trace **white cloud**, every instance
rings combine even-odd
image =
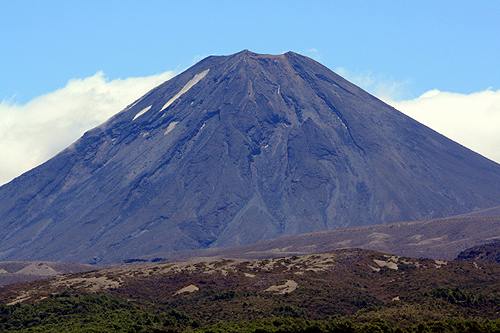
[[[495,161],[500,163],[500,90],[495,91],[489,90],[468,94],[463,94],[431,90],[414,99],[403,101],[397,101],[386,99],[384,101],[407,115],[455,141]]]
[[[304,54],[315,60],[319,62],[321,62],[322,58],[322,56],[319,51],[316,48],[312,48],[304,52]]]
[[[340,67],[335,70],[336,73],[374,95],[381,99],[395,100],[399,100],[410,97],[409,87],[412,82],[410,78],[403,81],[397,81],[390,77],[380,74],[374,74],[371,72],[353,72],[341,67]]]
[[[466,147],[475,151],[488,158],[500,163],[500,91],[487,90],[469,94],[464,94],[431,90],[416,98],[411,98],[410,87],[412,80],[398,81],[379,74],[374,74],[370,72],[360,73],[354,73],[343,68],[337,68],[335,72],[374,95],[407,115]]]
[[[149,90],[172,77],[175,73],[169,72],[148,77],[107,80],[101,71],[92,76],[84,79],[70,80],[66,86],[54,92],[36,98],[23,106],[5,100],[0,103],[0,185],[45,161],[76,140],[86,131],[98,125],[130,104]],[[399,82],[379,75],[367,74],[351,74],[341,68],[337,72],[411,117],[469,148],[493,160],[500,162],[500,91],[487,90],[470,94],[462,94],[432,90],[417,98],[402,100],[402,96],[408,95],[410,80]]]
[[[82,79],[71,79],[65,87],[53,92],[36,98],[24,105],[19,105],[5,100],[0,103],[0,185],[5,183],[24,172],[47,160],[79,138],[84,132],[98,125],[120,111],[154,87],[173,77],[174,72],[166,72],[161,74],[145,77],[118,79],[109,81],[101,71],[92,76]]]

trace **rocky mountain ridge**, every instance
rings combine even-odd
[[[279,55],[263,55],[244,51],[230,56],[211,56],[149,92],[102,125],[84,134],[82,138],[50,160],[0,188],[0,260],[45,260],[88,263],[108,263],[123,259],[162,252],[241,245],[278,237],[342,227],[368,225],[448,216],[472,212],[500,205],[500,166],[427,128],[380,101],[313,60],[292,52]]]

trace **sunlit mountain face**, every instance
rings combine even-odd
[[[451,216],[500,205],[500,166],[452,141],[404,115],[311,59],[292,52],[281,55],[260,55],[245,50],[234,55],[208,57],[179,75],[155,88],[100,126],[86,133],[71,146],[50,160],[0,188],[0,260],[47,260],[86,263],[109,263],[122,259],[161,252],[240,245],[283,236],[336,228]]]

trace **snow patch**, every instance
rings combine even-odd
[[[134,237],[138,237],[145,233],[149,231],[148,229],[145,229],[141,231],[134,235],[132,236]]]
[[[166,132],[163,134],[166,135],[172,131],[179,122],[178,121],[174,121],[170,123],[167,128]]]
[[[139,117],[140,116],[147,112],[152,106],[151,105],[147,107],[142,110],[136,114],[132,121],[133,121]]]
[[[202,79],[206,76],[209,71],[209,69],[206,70],[196,75],[188,82],[187,82],[185,86],[174,96],[164,105],[160,111],[162,111],[169,107],[172,103],[182,95],[188,91],[196,84]]]

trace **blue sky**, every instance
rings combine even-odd
[[[470,127],[470,118],[478,118],[473,132],[466,134],[475,139],[482,132],[493,143],[481,153],[500,162],[500,156],[488,152],[500,147],[492,123],[500,119],[500,65],[500,1],[315,1],[307,3],[300,1],[15,1],[0,0],[0,150],[21,151],[16,140],[25,135],[37,138],[37,144],[26,141],[23,145],[33,150],[44,141],[39,133],[52,125],[33,116],[48,114],[58,105],[66,110],[82,109],[71,104],[72,94],[86,89],[86,98],[93,98],[94,113],[98,113],[100,100],[87,91],[92,90],[118,98],[117,91],[125,91],[124,85],[139,94],[127,93],[135,98],[157,84],[211,54],[227,55],[248,49],[254,52],[276,54],[292,51],[310,56],[396,107],[414,111],[402,111],[450,136],[446,131],[465,132],[461,126]],[[79,125],[67,125],[72,115],[54,117],[65,132],[59,135],[66,140],[40,154],[34,165],[49,157],[79,136],[85,130],[120,110],[121,104],[109,104],[109,110]],[[17,164],[13,161],[9,171],[2,171],[2,161],[13,160],[20,157],[0,156],[0,181],[12,178]],[[463,114],[460,127],[447,122]],[[131,87],[139,82],[143,85],[135,91]],[[479,111],[474,109],[475,103],[483,103]],[[462,141],[467,146],[477,150],[474,144]],[[437,107],[444,112],[436,118]],[[63,134],[77,127],[72,135]],[[453,110],[464,105],[470,109]],[[31,166],[19,167],[20,173]],[[55,103],[55,96],[64,100]],[[29,117],[32,122],[28,127],[26,121]],[[43,104],[50,97],[53,102]]]
[[[469,93],[492,87],[498,90],[500,83],[500,1],[314,1],[307,5],[300,1],[27,1],[0,1],[1,70],[0,97],[4,99],[13,97],[22,102],[64,86],[69,79],[86,77],[102,70],[109,79],[152,75],[166,71],[185,68],[195,59],[212,54],[231,54],[246,48],[258,53],[279,54],[290,50],[315,57],[331,69],[343,67],[353,71],[378,73],[398,81],[412,80],[407,93],[415,96],[432,89]]]

